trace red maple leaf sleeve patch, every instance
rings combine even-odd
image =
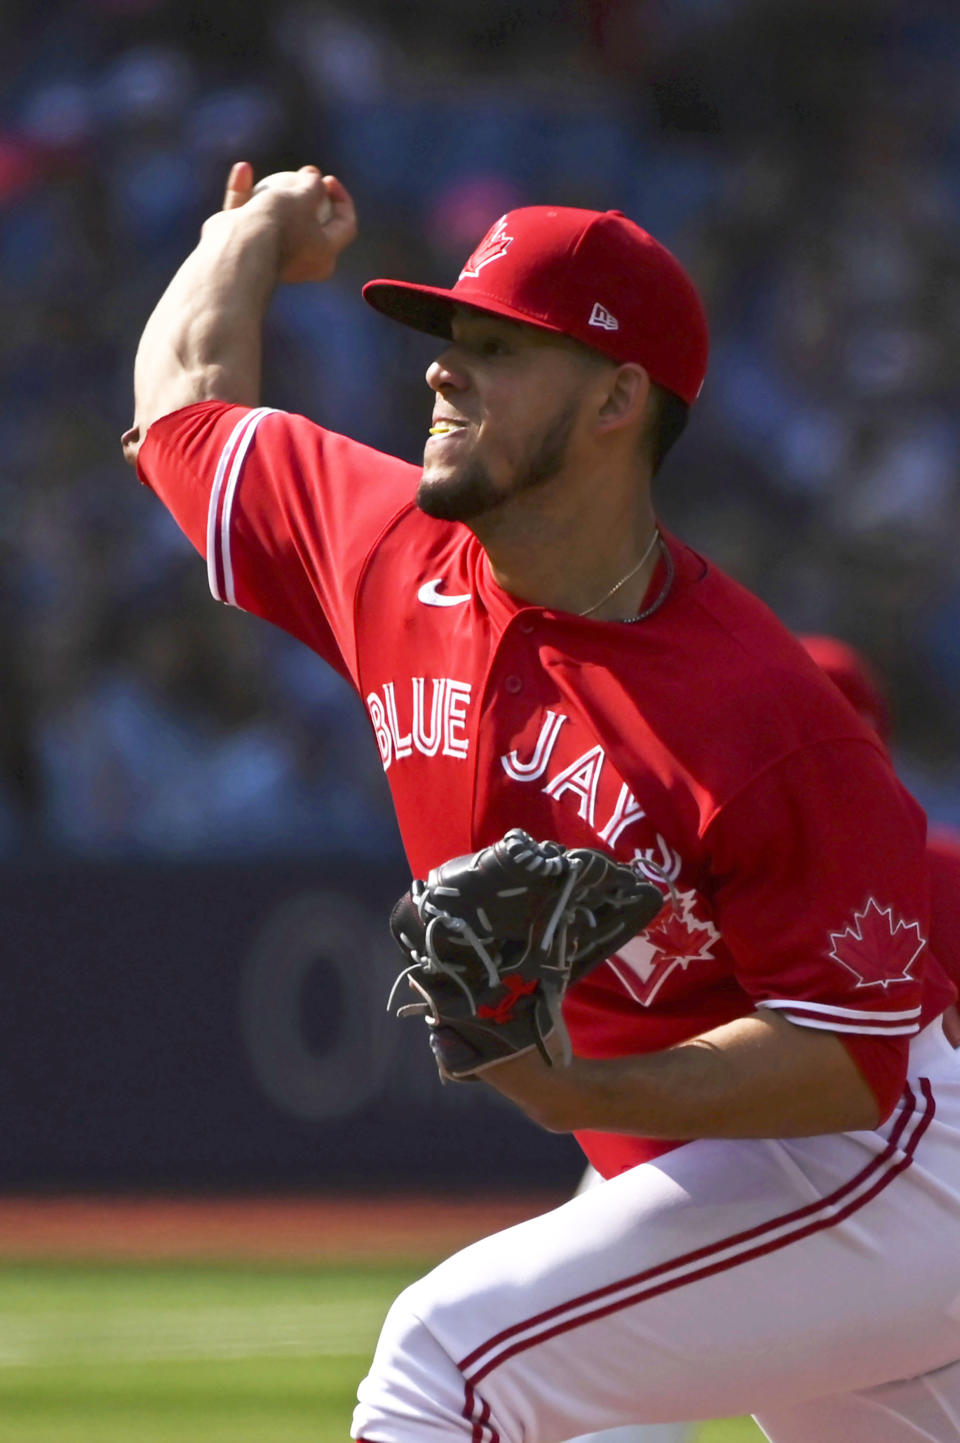
[[[907,922],[900,917],[895,920],[892,907],[883,908],[871,897],[863,910],[855,913],[853,923],[840,932],[830,934],[831,950],[828,955],[853,975],[857,987],[879,986],[885,989],[894,984],[915,980],[912,969],[926,943],[916,922]]]

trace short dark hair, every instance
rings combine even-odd
[[[678,395],[654,383],[651,387],[651,419],[645,434],[652,474],[656,475],[669,451],[682,434],[689,419],[690,405]]]

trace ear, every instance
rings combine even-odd
[[[633,363],[625,363],[604,373],[604,383],[595,415],[597,435],[608,435],[623,431],[640,432],[644,424],[651,387],[650,376],[643,366]]]

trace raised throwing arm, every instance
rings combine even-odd
[[[271,178],[270,186],[255,189],[252,168],[244,161],[231,167],[222,210],[205,221],[199,244],[178,270],[148,320],[139,345],[135,366],[135,419],[122,439],[125,458],[133,466],[148,427],[158,418],[198,401],[217,399],[253,406],[259,400],[263,319],[277,282],[325,281],[333,274],[339,254],[356,236],[356,216],[350,195],[337,179],[309,166]]]

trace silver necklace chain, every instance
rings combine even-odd
[[[590,616],[602,606],[641,570],[648,560],[654,549],[661,540],[659,529],[655,528],[652,538],[639,561],[594,604],[577,615],[584,617]],[[653,606],[635,616],[625,619],[631,622],[635,622],[640,620],[651,612],[666,597],[663,592]],[[669,553],[664,546],[663,551],[669,564]]]
[[[664,583],[654,601],[642,611],[633,616],[622,618],[624,624],[634,624],[647,618],[657,611],[666,600],[671,590],[675,574],[675,568],[672,556],[669,549],[658,534],[661,554],[664,560],[665,574]]]

